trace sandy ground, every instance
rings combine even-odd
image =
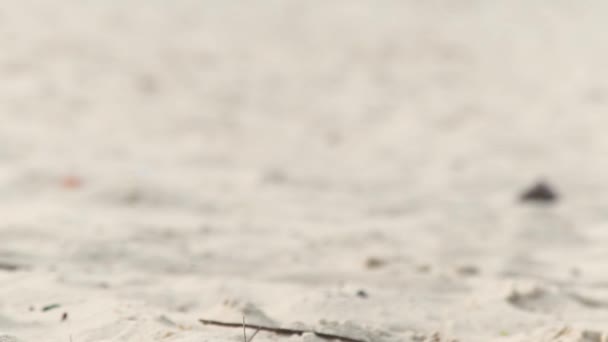
[[[608,333],[608,114],[608,47],[605,42],[607,3],[602,1],[531,0],[376,1],[280,0],[240,1],[80,1],[31,1],[4,2],[0,10],[0,331],[0,341],[243,341],[240,329],[199,325],[200,318],[239,322],[244,314],[250,323],[286,327],[302,327],[354,337],[371,342],[416,341],[605,341]],[[561,196],[556,205],[528,205],[517,202],[519,192],[543,176],[554,185]],[[253,341],[324,341],[312,334],[284,336],[262,331]]]

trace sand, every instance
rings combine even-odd
[[[258,324],[339,334],[370,342],[421,341],[606,341],[608,332],[608,176],[607,169],[608,49],[604,43],[607,3],[600,1],[330,1],[326,0],[208,1],[27,1],[3,4],[0,21],[0,341],[215,341],[243,341],[241,329],[199,324],[199,319]],[[543,178],[560,196],[551,204],[521,203],[521,192]],[[324,341],[311,333],[288,336],[261,331],[253,341]]]

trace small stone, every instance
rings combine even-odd
[[[523,193],[520,197],[521,202],[537,202],[550,203],[558,200],[558,196],[554,189],[548,184],[542,181],[540,181],[525,191]]]
[[[363,291],[362,289],[357,291],[357,296],[361,298],[368,298],[368,294],[364,289]]]
[[[387,262],[385,260],[375,257],[370,257],[366,260],[365,265],[367,269],[377,269],[385,266]]]

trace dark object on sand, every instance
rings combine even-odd
[[[58,304],[50,304],[45,306],[40,310],[43,312],[51,311],[51,310],[59,308],[62,305]]]
[[[376,257],[370,257],[366,259],[365,263],[365,267],[368,269],[378,269],[383,267],[386,265],[387,261],[383,259]]]
[[[62,314],[61,321],[66,321],[68,318],[68,314],[69,313],[65,312]]]
[[[551,203],[558,200],[558,196],[554,189],[549,185],[543,181],[539,181],[534,185],[530,188],[525,191],[520,197],[520,201],[525,202]]]
[[[367,341],[360,339],[345,336],[322,332],[314,330],[285,328],[265,326],[242,323],[217,321],[218,320],[199,319],[199,322],[205,325],[213,325],[222,327],[237,328],[245,328],[256,329],[256,331],[265,331],[274,333],[279,335],[290,336],[296,335],[297,336],[301,336],[307,333],[311,333],[320,339],[333,341],[354,342],[367,342]]]
[[[21,268],[19,265],[7,262],[1,262],[0,260],[0,271],[4,271],[11,272],[17,271]]]
[[[368,293],[364,290],[362,289],[357,291],[357,296],[361,298],[368,298]]]

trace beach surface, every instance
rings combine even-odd
[[[171,1],[149,0],[48,2],[31,0],[4,4],[0,12],[0,337],[0,342],[199,341],[244,341],[242,328],[201,324],[200,319],[256,325],[301,330],[301,335],[260,331],[252,341],[323,342],[324,334],[368,342],[526,342],[530,341],[599,342],[608,341],[608,50],[605,42],[607,2],[598,1],[364,0]],[[521,193],[541,180],[553,187],[558,199],[548,203],[521,202]]]

